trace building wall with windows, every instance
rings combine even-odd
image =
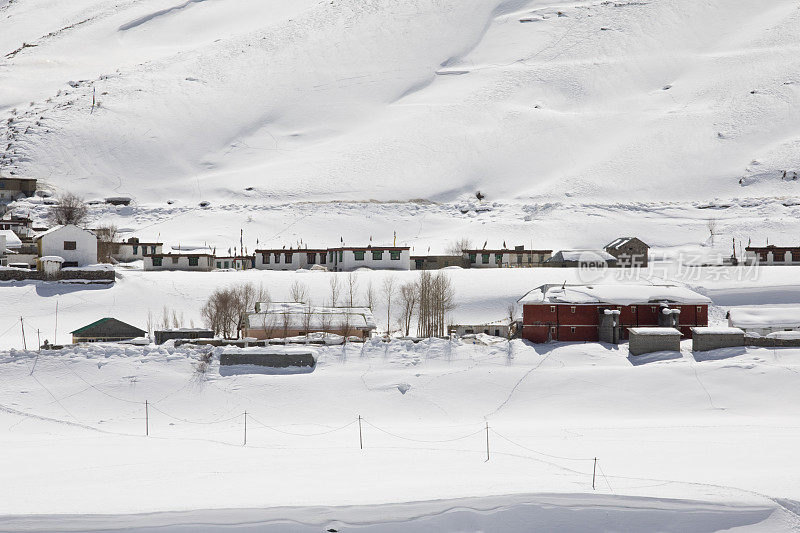
[[[303,268],[310,268],[316,265],[328,268],[328,249],[282,249],[259,249],[255,251],[255,268],[266,270],[295,270]]]
[[[761,247],[748,246],[745,250],[745,263],[748,265],[756,264],[767,265],[796,265],[800,264],[800,247],[781,247],[773,245]]]
[[[370,246],[368,247],[347,247],[328,249],[328,264],[330,270],[339,271],[350,271],[360,268],[368,268],[378,270],[411,270],[410,247],[388,247]]]
[[[209,254],[168,254],[149,254],[144,256],[144,271],[180,270],[181,271],[211,271],[214,267],[214,257]]]
[[[35,237],[34,242],[36,243],[38,256],[57,256],[64,259],[63,267],[79,267],[96,264],[98,260],[97,249],[97,238],[94,232],[71,225],[57,226]]]
[[[140,242],[135,238],[129,238],[126,242],[114,243],[113,250],[111,256],[116,260],[122,262],[128,262],[138,260],[142,260],[146,254],[154,255],[155,254],[162,254],[163,250],[163,243],[156,243]]]
[[[518,247],[514,249],[480,250],[464,250],[463,253],[464,260],[469,268],[509,268],[513,267],[518,268],[539,267],[548,259],[552,256],[552,250],[528,250]]]
[[[216,269],[248,270],[254,268],[255,261],[254,256],[237,256],[235,257],[231,256],[229,257],[216,257],[214,260],[214,264]]]

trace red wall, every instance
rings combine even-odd
[[[658,326],[658,318],[662,308],[659,304],[641,304],[630,306],[591,304],[580,305],[543,303],[543,304],[523,304],[523,338],[535,342],[545,342],[549,340],[570,341],[598,341],[599,312],[603,309],[611,309],[620,310],[621,337],[625,340],[628,336],[627,327],[644,326]],[[691,326],[708,326],[708,305],[671,305],[670,308],[682,310],[679,316],[679,328],[686,339],[691,337]],[[557,327],[554,334],[549,331],[551,326]]]

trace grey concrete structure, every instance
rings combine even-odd
[[[257,351],[246,351],[236,352],[226,351],[220,355],[220,366],[243,365],[253,365],[279,368],[298,367],[314,367],[316,362],[311,352],[268,350],[261,350]]]
[[[603,309],[599,311],[599,341],[614,344],[619,344],[621,335],[620,316],[621,312],[618,310],[613,310]]]
[[[654,352],[667,351],[680,351],[681,332],[674,328],[637,327],[635,328],[629,328],[629,351],[630,355],[641,355]]]
[[[214,331],[209,329],[195,328],[176,328],[172,329],[158,330],[154,331],[155,343],[160,345],[170,340],[175,340],[214,339]]]
[[[744,345],[745,339],[744,331],[738,328],[726,327],[692,327],[692,351],[706,351],[729,347],[740,347]]]

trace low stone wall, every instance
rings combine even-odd
[[[629,331],[629,353],[634,356],[663,351],[673,351],[680,352],[680,335],[648,334],[639,334]]]
[[[35,270],[11,269],[0,269],[0,281],[24,281],[28,280],[39,281],[66,281],[75,280],[79,282],[87,281],[94,282],[113,283],[115,279],[115,272],[112,270],[69,270],[48,274],[44,272]]]
[[[800,347],[800,339],[786,339],[763,337],[745,337],[744,342],[746,346],[761,347],[767,347],[771,348],[776,347]]]
[[[722,348],[733,347],[740,347],[745,344],[744,333],[726,333],[722,334],[718,333],[700,333],[694,330],[692,338],[692,351],[708,351]]]
[[[235,365],[254,365],[280,368],[295,367],[314,367],[316,362],[311,353],[266,353],[224,353],[220,355],[220,365],[224,366]]]

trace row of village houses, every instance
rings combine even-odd
[[[384,246],[372,244],[365,246],[340,246],[332,248],[283,248],[258,249],[250,255],[217,256],[212,249],[165,252],[162,242],[146,242],[132,236],[125,241],[110,243],[110,259],[115,262],[143,261],[143,270],[174,270],[197,271],[255,269],[289,271],[303,269],[314,269],[334,271],[350,271],[362,268],[378,270],[428,270],[455,266],[466,268],[575,267],[581,266],[610,267],[648,266],[649,246],[637,237],[620,237],[598,250],[567,250],[527,249],[523,246],[497,249],[464,249],[461,255],[413,255],[409,246]],[[62,268],[81,267],[98,263],[98,238],[94,231],[71,225],[48,228],[33,228],[31,219],[18,216],[6,216],[0,220],[0,266],[14,266],[22,268],[44,268],[43,263],[58,263]],[[769,245],[763,247],[747,246],[745,264],[787,265],[800,264],[800,248]]]
[[[524,339],[536,343],[557,341],[621,343],[627,340],[629,354],[635,356],[654,352],[681,351],[681,339],[691,338],[694,352],[747,345],[764,346],[800,346],[800,308],[734,308],[727,314],[728,326],[708,327],[709,298],[686,288],[670,284],[652,285],[615,283],[591,285],[583,284],[542,285],[528,292],[517,301],[521,309],[520,316],[501,321],[469,325],[450,325],[448,331],[451,335],[464,336],[482,333],[493,336]],[[270,341],[304,343],[313,339],[327,343],[326,336],[337,336],[339,340],[362,341],[375,335],[379,326],[370,307],[341,307],[313,306],[298,302],[258,302],[242,321],[239,328],[240,344]],[[73,343],[90,342],[126,342],[136,340],[149,344],[146,331],[114,318],[106,317],[73,331]],[[153,339],[158,345],[168,341],[214,343],[214,331],[199,327],[155,330]]]

